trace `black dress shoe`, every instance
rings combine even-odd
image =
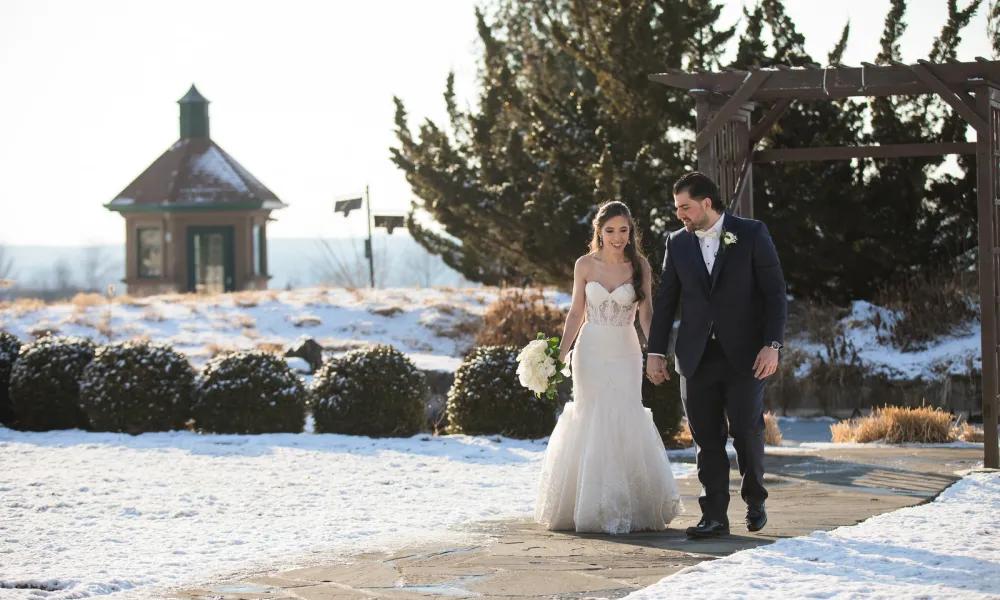
[[[714,519],[703,517],[697,525],[686,529],[686,534],[691,537],[698,538],[706,538],[729,535],[730,531],[730,527],[727,523],[723,523]]]
[[[749,532],[756,532],[762,530],[765,526],[767,522],[767,515],[764,504],[762,501],[761,503],[749,504],[747,508],[746,519],[746,525]]]

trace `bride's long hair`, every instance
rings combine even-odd
[[[624,251],[626,259],[631,263],[633,271],[631,282],[635,291],[636,300],[640,302],[645,299],[644,286],[644,274],[642,265],[644,258],[641,247],[641,232],[637,231],[629,209],[626,204],[619,201],[608,201],[600,205],[598,212],[593,221],[593,235],[590,245],[590,253],[594,254],[602,250],[603,244],[600,233],[607,221],[618,216],[624,217],[627,221],[629,226],[629,239]]]

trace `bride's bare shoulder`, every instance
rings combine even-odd
[[[593,254],[587,254],[578,258],[575,264],[576,270],[585,273],[589,271],[597,261],[597,260]]]

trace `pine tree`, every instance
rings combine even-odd
[[[844,302],[853,299],[871,299],[883,283],[898,273],[969,261],[975,242],[974,176],[929,178],[944,160],[932,158],[765,164],[755,166],[755,215],[766,222],[776,240],[792,295]],[[930,95],[917,98],[888,98],[795,103],[764,142],[773,147],[833,146],[966,140],[964,121]],[[747,66],[806,65],[813,62],[779,0],[764,0],[752,11],[747,10],[747,28],[740,45],[737,68]],[[978,0],[961,10],[949,0],[949,19],[928,55],[932,61],[954,58],[960,34],[978,7]],[[905,30],[905,1],[895,0],[886,18],[878,62],[885,65],[900,60],[899,39]],[[841,63],[850,32],[848,24],[827,58],[830,65]],[[765,25],[775,39],[772,48],[758,41]],[[975,157],[962,157],[959,164],[968,172]],[[863,132],[866,122],[872,131]]]
[[[487,283],[520,282],[523,278],[570,287],[574,259],[585,251],[597,203],[616,198],[630,205],[654,264],[660,260],[665,233],[676,229],[670,189],[677,176],[697,164],[690,132],[694,130],[693,101],[687,93],[648,82],[648,74],[670,69],[717,70],[726,46],[735,40],[735,28],[719,25],[720,8],[710,0],[623,0],[616,2],[569,0],[498,0],[476,14],[482,50],[477,107],[461,111],[450,75],[445,87],[446,125],[426,121],[412,132],[402,100],[396,99],[397,146],[391,149],[394,162],[404,171],[418,199],[413,212],[426,211],[444,231],[434,231],[410,224],[416,239],[470,279]],[[958,161],[966,176],[937,176],[942,159],[928,158],[763,164],[754,167],[755,215],[766,221],[776,240],[792,295],[839,301],[872,298],[880,285],[895,274],[947,264],[970,265],[976,241],[975,179],[973,159],[964,156]],[[965,140],[966,124],[937,99],[926,97],[795,102],[762,143],[766,147],[840,146]],[[761,0],[745,9],[734,69],[816,66],[781,0]],[[956,0],[948,0],[949,18],[927,55],[935,62],[954,58],[960,34],[982,2],[971,0],[961,10]],[[892,0],[876,61],[883,65],[902,60],[898,41],[905,30],[906,2]],[[850,22],[826,58],[829,66],[841,63],[850,37]]]
[[[765,221],[776,243],[790,293],[799,297],[820,297],[835,301],[848,297],[843,285],[847,272],[853,265],[844,263],[849,254],[842,247],[844,237],[854,224],[855,205],[859,202],[856,173],[850,162],[792,162],[754,165],[755,217]],[[765,147],[797,147],[850,145],[856,143],[864,123],[863,115],[850,100],[821,100],[813,102],[794,102],[763,142]],[[741,39],[734,68],[743,69],[752,67],[805,66],[816,62],[805,50],[804,40],[779,0],[766,0],[757,4],[753,10],[745,9],[746,27]],[[840,62],[848,41],[849,29],[848,24],[827,60],[831,65]],[[764,29],[770,32],[773,42],[769,45],[762,41]],[[770,107],[762,106],[755,112],[762,114]]]
[[[666,232],[676,228],[670,191],[673,181],[694,162],[691,142],[674,132],[693,129],[693,102],[688,94],[649,82],[648,75],[669,68],[715,68],[735,30],[716,28],[721,9],[710,0],[639,0],[615,3],[562,0],[498,0],[490,14],[476,11],[482,53],[478,108],[466,113],[458,109],[451,77],[445,91],[449,128],[426,121],[413,137],[402,101],[396,98],[398,146],[391,149],[393,160],[405,173],[419,201],[414,210],[424,210],[442,226],[446,234],[433,232],[412,223],[415,239],[470,279],[492,284],[531,276],[535,281],[569,286],[575,258],[585,252],[597,204],[606,199],[620,199],[630,206],[654,262],[658,260]]]

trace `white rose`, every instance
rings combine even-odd
[[[544,340],[536,340],[531,342],[521,351],[517,357],[517,361],[519,362],[527,360],[537,361],[539,356],[544,356],[545,351],[547,348],[547,342]]]

